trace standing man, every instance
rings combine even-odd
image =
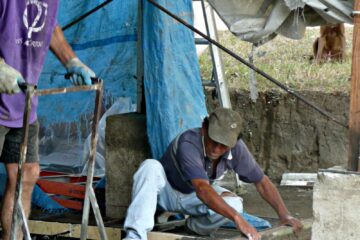
[[[95,77],[94,72],[81,62],[76,56],[67,42],[56,20],[58,0],[0,0],[0,161],[4,163],[8,177],[6,188],[2,202],[1,220],[3,232],[3,239],[9,240],[11,225],[18,165],[20,146],[22,139],[23,114],[25,106],[25,94],[21,92],[18,83],[25,82],[29,84],[36,85],[44,63],[44,59],[48,51],[49,47],[65,67],[68,73],[72,74],[71,79],[74,85],[91,84],[91,77]],[[38,132],[39,127],[36,114],[38,99],[35,95],[32,100],[32,110],[30,116],[30,125],[26,161],[23,167],[23,183],[22,202],[26,215],[29,216],[31,205],[31,194],[39,175]],[[20,232],[17,239],[22,239]]]
[[[152,159],[144,161],[134,176],[132,203],[128,210],[124,226],[127,233],[126,240],[133,239],[147,240],[147,232],[151,231],[154,225],[154,216],[157,206],[162,210],[183,213],[190,216],[186,221],[185,228],[199,235],[209,235],[231,220],[239,230],[250,239],[255,240],[260,239],[260,234],[248,223],[244,220],[240,214],[243,210],[242,199],[228,190],[213,184],[214,180],[221,178],[226,170],[234,170],[242,181],[254,183],[259,193],[276,211],[282,224],[292,226],[295,231],[302,229],[302,223],[290,215],[277,189],[260,168],[242,140],[239,138],[241,130],[241,119],[239,114],[229,109],[219,108],[205,118],[201,128],[191,129],[179,135],[172,141],[163,157],[159,161]]]

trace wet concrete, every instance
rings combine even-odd
[[[279,224],[278,217],[276,213],[265,200],[263,200],[256,190],[255,186],[252,184],[246,184],[239,188],[234,189],[234,183],[229,177],[218,184],[238,194],[243,198],[244,210],[248,213],[263,218],[272,224],[272,228],[261,232],[262,234],[262,239],[267,240],[280,240],[284,239],[289,240],[295,239],[300,240],[310,240],[311,236],[312,216],[312,199],[313,189],[308,187],[304,188],[296,187],[289,187],[277,186],[279,191],[283,198],[289,211],[293,214],[292,215],[302,221],[304,225],[304,230],[296,234],[295,235],[290,227],[284,227]],[[206,237],[195,236],[187,233],[182,226],[169,230],[168,233],[174,233],[183,237],[165,238],[168,239],[178,239],[187,240],[191,239],[206,240],[214,239],[231,240],[241,240],[246,239],[237,229],[220,229],[214,234],[212,236]]]
[[[293,216],[299,219],[305,219],[312,218],[312,188],[308,188],[288,187],[278,186],[278,189],[288,209]],[[261,217],[271,220],[270,221],[273,225],[278,226],[278,217],[276,213],[265,200],[263,200],[257,192],[254,186],[247,186],[245,192],[239,195],[243,197],[244,203],[244,209],[249,213]]]

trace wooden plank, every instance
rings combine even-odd
[[[55,235],[61,233],[69,231],[69,234],[61,235],[62,236],[67,237],[80,238],[81,225],[79,224],[64,223],[52,222],[29,220],[29,229],[32,234],[51,235]],[[105,227],[105,231],[107,232],[108,239],[121,239],[121,229],[117,228]],[[88,239],[101,239],[98,232],[98,228],[95,226],[88,226]]]
[[[30,232],[33,234],[50,235],[54,235],[65,232],[69,231],[69,233],[60,236],[79,238],[80,234],[81,224],[62,223],[54,222],[48,222],[42,221],[30,220],[29,223]],[[291,227],[282,226],[274,228],[260,232],[262,240],[306,240],[310,239],[311,233],[312,219],[301,220],[305,228],[302,231],[296,234],[293,231]],[[147,234],[149,240],[177,240],[181,239],[192,240],[209,240],[214,238],[204,236],[204,237],[184,235],[164,232],[151,232]],[[106,227],[105,228],[109,239],[121,239],[121,237],[126,237],[121,234],[122,228]],[[98,230],[96,226],[89,226],[88,231],[88,239],[100,239],[99,237]],[[239,231],[238,236],[234,237],[222,237],[219,239],[226,240],[246,240],[247,238],[242,236]]]
[[[311,229],[313,220],[311,219],[301,220],[303,227],[302,231],[301,231],[296,234],[293,231],[291,227],[286,226],[282,226],[274,228],[273,228],[260,232],[262,240],[310,240],[311,238]],[[231,238],[231,240],[244,240],[248,238],[243,237],[233,237],[235,238]]]
[[[151,232],[149,233],[148,234],[148,239],[151,240],[177,240],[184,239],[189,240],[194,239],[198,240],[202,238],[191,236],[186,236],[178,234],[169,233],[163,232]]]
[[[360,23],[360,15],[355,13],[354,17],[353,40],[352,63],[351,91],[350,96],[349,124],[349,147],[348,166],[348,170],[353,171],[359,171],[360,169],[359,159],[360,127],[360,37],[359,33]],[[360,11],[360,0],[355,0],[354,5],[354,11]]]

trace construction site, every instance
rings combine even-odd
[[[71,85],[69,79],[74,77],[66,71],[53,53],[47,53],[38,84],[34,85],[18,83],[25,100],[23,115],[22,136],[12,217],[10,239],[42,240],[49,239],[88,239],[211,240],[246,240],[359,240],[360,236],[358,232],[360,212],[355,209],[360,200],[357,187],[360,182],[360,75],[357,70],[360,63],[360,43],[357,36],[360,25],[360,0],[183,0],[179,1],[157,0],[73,0],[58,2],[57,21],[76,56],[89,66],[95,74],[90,85]],[[164,207],[159,188],[156,193],[135,202],[140,186],[155,185],[162,180],[157,177],[154,183],[147,177],[139,178],[140,170],[149,159],[162,161],[168,153],[173,157],[178,150],[176,145],[183,133],[190,129],[200,129],[202,157],[214,161],[209,155],[204,135],[211,139],[210,133],[204,133],[204,123],[218,108],[231,109],[242,117],[236,144],[244,144],[245,149],[260,168],[261,181],[241,176],[241,166],[227,164],[221,172],[213,162],[212,168],[204,164],[208,185],[213,186],[220,199],[226,199],[224,193],[235,194],[242,204],[240,211],[230,204],[229,211],[239,212],[239,217],[257,231],[257,235],[242,226],[202,197],[197,181],[181,173],[186,168],[175,161],[175,173],[164,169],[166,182],[183,202],[192,193],[206,210],[207,215],[218,214],[226,220],[210,234],[200,234],[189,227],[192,211],[181,205],[179,211]],[[313,46],[312,64],[325,64],[331,61],[343,62],[343,56],[327,49],[328,36],[322,35],[336,27],[342,32],[345,24],[353,29],[351,57],[352,65],[349,80],[349,93],[323,93],[316,91],[298,91],[259,68],[254,62],[256,48],[268,43],[279,35],[295,41],[300,40],[309,26],[319,28],[319,36]],[[37,120],[39,124],[39,154],[40,174],[32,192],[30,217],[26,216],[22,199],[22,172],[27,163],[27,150],[32,101],[34,96],[38,97]],[[249,91],[228,88],[223,58],[226,54],[249,70]],[[223,30],[252,45],[252,52],[245,58],[219,42],[219,23]],[[34,5],[38,12],[32,26],[24,23],[33,33],[48,10],[41,0],[26,0],[26,9]],[[210,58],[211,78],[205,78],[200,70],[199,50]],[[191,185],[193,193],[183,192],[173,185],[169,175],[176,175],[176,171],[180,172],[178,178]],[[8,179],[7,164],[0,163],[0,196],[4,198]],[[139,215],[151,201],[155,201],[156,212],[147,213],[151,220],[145,222]],[[256,75],[279,90],[257,91]],[[239,156],[231,148],[217,159],[233,161]],[[268,179],[271,190],[264,191],[260,184],[264,178]],[[217,186],[228,191],[218,193]],[[145,236],[137,228],[146,228]],[[285,210],[288,219],[284,221],[282,214]],[[130,214],[136,208],[140,209],[139,213]],[[214,224],[209,217],[208,226]],[[5,236],[2,225],[0,235]]]

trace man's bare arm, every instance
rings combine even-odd
[[[280,222],[285,225],[289,225],[292,226],[295,231],[298,231],[302,229],[302,225],[300,221],[297,219],[291,216],[291,215],[286,207],[284,202],[280,195],[280,194],[277,189],[271,181],[267,176],[264,176],[262,180],[259,182],[255,184],[257,189],[257,190],[263,198],[264,199],[268,202],[277,213],[280,219]]]
[[[51,50],[60,61],[62,63],[65,65],[68,61],[76,56],[71,47],[66,40],[64,36],[63,32],[59,26],[56,26],[53,32],[50,44],[50,48]]]
[[[69,44],[68,44],[60,27],[56,26],[53,32],[50,44],[50,48],[55,55],[60,61],[64,66],[69,74],[70,74],[70,78],[71,82],[75,85],[92,85],[92,78],[96,77],[95,73],[87,66],[79,60]]]

